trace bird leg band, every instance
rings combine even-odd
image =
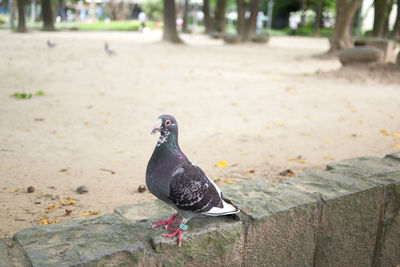
[[[179,226],[180,229],[184,231],[187,230],[188,226],[187,224],[181,223]]]

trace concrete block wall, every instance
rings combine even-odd
[[[214,217],[200,216],[190,221],[188,230],[184,234],[182,247],[178,248],[176,238],[163,238],[164,228],[152,229],[151,225],[159,219],[165,219],[172,213],[171,209],[158,201],[117,207],[114,213],[88,219],[72,220],[50,225],[31,227],[16,233],[13,238],[0,240],[0,266],[271,266],[400,266],[400,152],[383,158],[369,157],[345,160],[329,164],[325,171],[313,170],[302,173],[281,183],[272,183],[264,179],[258,179],[229,186],[223,188],[224,195],[233,200],[242,210],[240,222],[228,217]]]

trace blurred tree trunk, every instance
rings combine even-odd
[[[42,12],[43,26],[42,30],[47,31],[53,31],[55,30],[53,20],[53,16],[52,12],[51,1],[49,0],[43,0],[41,1],[42,7]]]
[[[182,32],[188,32],[188,4],[189,6],[188,0],[185,0],[185,3],[183,13],[183,19]]]
[[[333,52],[345,48],[353,47],[353,43],[351,39],[351,35],[352,29],[351,30],[352,20],[354,15],[361,5],[362,0],[336,0],[336,21],[333,35],[331,41],[330,39],[331,46],[328,52]]]
[[[227,0],[217,0],[217,5],[215,13],[215,25],[214,27],[215,31],[222,33],[226,32],[225,31],[225,15],[227,3]]]
[[[117,2],[115,1],[117,0],[112,0],[110,1],[111,13],[111,20],[117,20],[118,18],[119,6]]]
[[[176,20],[175,5],[175,1],[173,0],[164,0],[163,15],[164,26],[163,35],[163,41],[165,41],[175,43],[182,43],[182,40],[179,38],[176,27]]]
[[[400,37],[400,0],[397,0],[397,16],[394,27],[392,33],[392,38],[396,39]]]
[[[307,1],[305,0],[301,0],[301,19],[299,25],[299,27],[304,27],[305,25],[305,14],[307,7]]]
[[[316,9],[316,13],[314,25],[314,30],[313,35],[315,36],[319,36],[319,32],[321,27],[322,20],[323,6],[323,0],[317,0]]]
[[[383,35],[384,37],[388,37],[389,33],[389,22],[390,24],[389,20],[390,14],[392,10],[394,2],[393,0],[389,0],[389,1],[386,12],[385,17],[384,27],[384,31]]]
[[[202,10],[204,15],[204,17],[205,33],[208,34],[212,32],[212,23],[211,19],[210,14],[209,0],[203,0],[203,6]]]
[[[255,32],[256,26],[256,22],[260,4],[260,0],[251,0],[249,8],[250,13],[250,17],[246,19],[245,24],[244,33],[243,31],[242,40],[243,42],[250,41],[253,37]]]
[[[240,37],[241,36],[244,34],[245,22],[245,13],[244,0],[237,0],[237,33]]]
[[[375,10],[374,17],[373,29],[372,36],[375,37],[383,37],[385,33],[385,23],[388,11],[389,1],[391,0],[375,0],[374,3]]]
[[[127,20],[130,15],[132,11],[132,6],[129,1],[123,1],[119,4],[118,8],[119,12],[118,13],[118,19],[121,20]]]
[[[25,0],[19,0],[17,1],[18,15],[18,19],[17,32],[26,32],[25,15]]]

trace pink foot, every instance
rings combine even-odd
[[[170,230],[175,231],[176,229],[169,226],[173,223],[176,222],[183,222],[180,220],[175,220],[175,219],[178,215],[178,213],[175,213],[167,220],[158,221],[157,223],[152,226],[152,228],[155,228],[160,226],[165,225],[165,228]]]
[[[170,234],[163,234],[163,236],[168,237],[172,237],[178,235],[178,241],[179,241],[178,245],[179,247],[181,246],[181,242],[182,234],[183,230],[179,228],[178,229],[174,229],[174,232]]]

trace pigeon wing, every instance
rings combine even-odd
[[[205,213],[215,207],[222,208],[223,205],[220,193],[217,189],[200,168],[189,163],[187,163],[182,166],[177,168],[172,175],[170,182],[170,199],[178,209],[196,212],[199,213]]]

